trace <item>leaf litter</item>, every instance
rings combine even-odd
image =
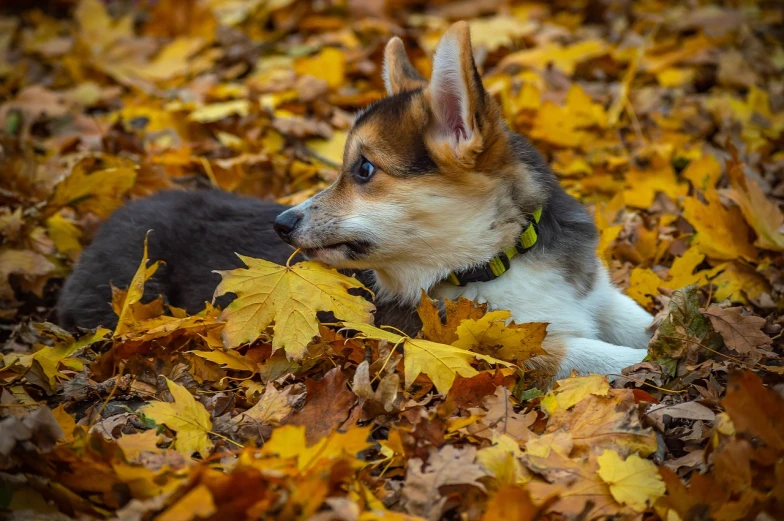
[[[311,519],[315,520],[516,519],[778,519],[784,517],[784,365],[781,358],[784,299],[784,135],[782,13],[776,2],[717,3],[651,2],[339,2],[123,1],[73,0],[47,12],[14,2],[0,18],[0,180],[0,508],[14,519]],[[223,273],[222,291],[241,295],[225,311],[210,306],[193,317],[158,300],[141,303],[142,288],[157,266],[145,253],[131,287],[113,289],[118,327],[73,335],[49,323],[58,289],[100,223],[126,202],[163,189],[213,187],[293,205],[334,181],[353,112],[384,96],[380,72],[383,44],[395,34],[404,38],[414,64],[425,76],[440,33],[455,19],[470,19],[477,63],[512,129],[529,136],[553,166],[563,186],[592,210],[601,235],[598,250],[614,281],[657,317],[648,358],[619,375],[572,377],[556,382],[536,360],[546,352],[547,324],[507,324],[508,314],[465,300],[443,303],[445,314],[425,296],[419,309],[423,332],[411,338],[372,323],[373,304],[347,291],[362,285],[316,263],[279,266],[246,257],[246,268]],[[319,324],[318,311],[332,311],[344,324]]]

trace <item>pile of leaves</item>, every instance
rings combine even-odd
[[[19,519],[189,520],[194,519],[364,520],[703,519],[784,519],[784,317],[784,74],[784,14],[775,0],[726,3],[586,0],[575,2],[365,0],[174,0],[140,1],[59,0],[46,13],[12,1],[0,21],[0,437],[0,507]],[[616,283],[657,317],[647,359],[618,375],[574,377],[552,383],[552,376],[525,368],[541,354],[547,324],[507,324],[509,313],[462,300],[439,307],[424,296],[419,312],[424,330],[414,338],[373,324],[372,304],[348,292],[360,283],[313,262],[282,266],[245,258],[248,268],[225,272],[218,291],[240,295],[225,311],[209,306],[196,316],[139,299],[157,260],[144,258],[130,287],[114,289],[117,329],[67,332],[51,323],[58,289],[102,221],[125,202],[164,189],[216,188],[291,203],[302,201],[335,180],[354,111],[384,96],[380,72],[383,45],[393,34],[403,37],[416,67],[427,77],[438,36],[457,19],[470,20],[477,64],[511,127],[525,134],[547,156],[567,190],[590,206],[602,235],[598,251]],[[319,310],[331,310],[343,323],[319,324]]]

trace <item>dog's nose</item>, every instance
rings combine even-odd
[[[278,215],[275,220],[273,225],[274,229],[281,239],[290,244],[292,234],[301,220],[301,214],[290,209]]]

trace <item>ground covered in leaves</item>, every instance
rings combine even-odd
[[[0,508],[18,519],[113,518],[128,520],[254,519],[375,520],[427,519],[504,520],[617,518],[763,520],[784,519],[784,365],[781,358],[784,299],[784,151],[784,15],[778,2],[507,2],[500,0],[421,2],[414,0],[134,1],[60,0],[46,12],[12,1],[0,20],[0,428]],[[393,34],[403,37],[417,67],[427,77],[432,49],[449,22],[470,20],[478,66],[512,128],[527,135],[548,158],[567,190],[590,206],[601,231],[599,252],[616,282],[657,317],[649,358],[610,382],[604,377],[569,378],[548,387],[548,376],[524,370],[523,361],[541,352],[544,324],[504,325],[507,314],[463,301],[448,304],[443,318],[427,299],[420,310],[425,329],[416,339],[370,325],[372,306],[347,295],[354,282],[312,263],[284,268],[248,260],[249,268],[329,305],[351,330],[316,323],[315,311],[256,286],[249,291],[257,306],[275,300],[256,323],[237,326],[235,311],[209,308],[197,316],[138,301],[147,270],[141,268],[130,288],[115,291],[118,329],[68,333],[51,324],[58,288],[102,221],[125,202],[163,189],[212,187],[293,204],[312,195],[335,179],[353,112],[384,95],[380,72],[382,46]],[[224,274],[223,292],[240,288],[244,269]],[[308,319],[289,325],[293,310]]]

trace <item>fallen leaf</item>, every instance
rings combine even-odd
[[[624,504],[639,512],[644,511],[658,500],[666,491],[664,483],[661,478],[656,467],[652,462],[645,460],[633,453],[624,460],[615,452],[611,450],[605,450],[598,458],[598,473],[602,480],[609,485],[611,494],[619,503]]]
[[[757,316],[749,315],[743,315],[741,307],[723,308],[712,306],[703,312],[709,319],[715,330],[720,333],[728,347],[740,353],[747,354],[764,345],[769,345],[773,340],[760,329],[766,325],[765,319]]]
[[[557,412],[569,409],[591,394],[599,396],[608,396],[610,387],[606,377],[599,375],[591,375],[587,376],[570,378],[556,381],[557,387],[546,395],[542,400],[542,408],[551,415]]]
[[[406,387],[410,386],[419,374],[426,374],[431,380],[440,394],[449,391],[457,374],[466,377],[474,376],[479,373],[469,364],[473,359],[477,358],[494,365],[498,364],[506,366],[512,365],[506,362],[484,355],[458,348],[425,340],[406,337],[365,324],[345,322],[344,327],[359,331],[367,338],[374,338],[388,341],[395,345],[403,344],[404,348],[405,382]]]
[[[300,359],[305,355],[307,346],[318,333],[317,311],[331,311],[340,319],[352,322],[372,322],[373,305],[360,296],[350,295],[346,290],[364,287],[356,279],[342,275],[335,270],[313,262],[298,263],[293,266],[280,266],[268,261],[237,255],[249,267],[218,272],[223,279],[215,291],[215,297],[231,292],[238,296],[223,312],[221,319],[226,321],[222,336],[229,348],[254,340],[274,321],[274,337],[272,345],[274,349],[283,348],[290,359]]]
[[[432,452],[427,463],[418,458],[411,458],[408,464],[403,492],[404,505],[408,513],[422,516],[432,521],[437,521],[441,518],[442,510],[447,500],[443,495],[440,489],[445,486],[469,486],[484,490],[484,486],[479,480],[488,474],[479,464],[475,463],[476,455],[476,449],[470,446],[460,449],[447,445],[438,451]]]
[[[533,356],[546,354],[541,346],[546,334],[547,323],[536,323],[516,324],[512,322],[508,323],[511,319],[511,313],[507,311],[494,311],[486,314],[478,320],[468,319],[462,321],[456,330],[458,338],[452,345],[458,348],[490,355],[497,358],[519,364]]]
[[[160,424],[164,424],[176,433],[173,448],[189,457],[195,452],[205,458],[209,453],[213,445],[207,434],[212,431],[212,423],[209,414],[202,404],[196,401],[192,394],[184,387],[166,378],[168,388],[174,398],[174,402],[152,401],[141,410],[145,416]]]
[[[727,191],[727,195],[739,206],[745,219],[753,228],[757,234],[757,238],[754,244],[761,248],[778,251],[784,251],[784,215],[777,205],[769,200],[755,181],[748,179],[743,169],[743,164],[734,156],[727,164],[727,174],[732,188]]]

